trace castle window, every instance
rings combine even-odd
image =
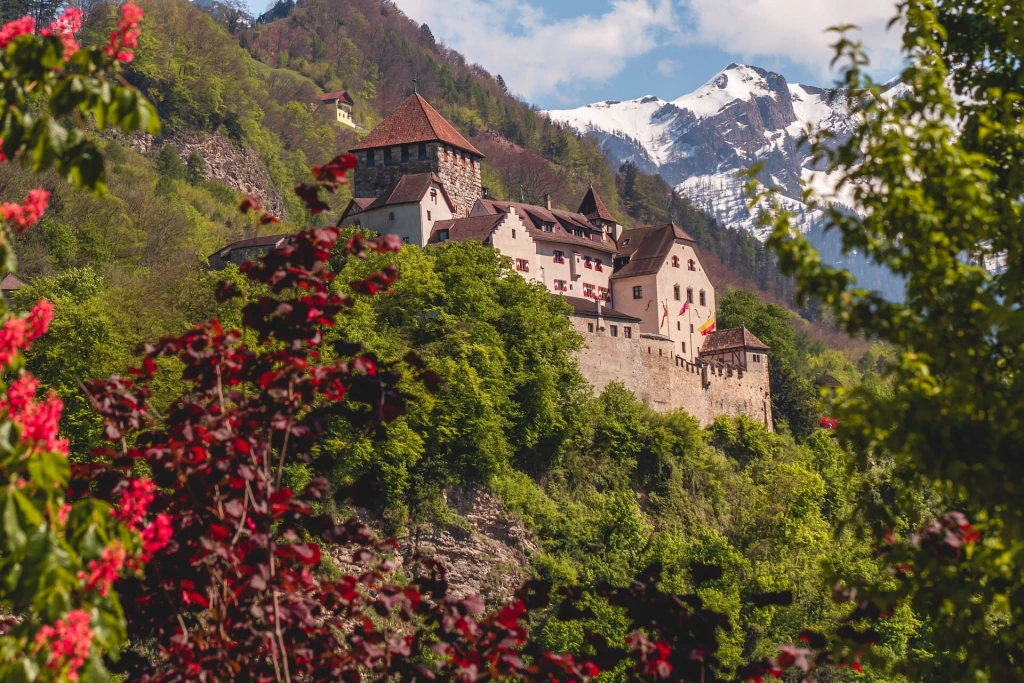
[[[553,253],[553,262],[561,264],[565,262],[564,256],[564,252],[556,249]]]
[[[674,300],[678,301],[681,300],[681,289],[678,284],[673,286],[673,290]]]
[[[593,269],[592,257],[588,256],[584,256],[584,267],[588,269]]]
[[[554,224],[555,223],[548,222],[544,222],[543,225],[543,230],[546,232],[553,232]]]
[[[621,244],[622,246],[626,246],[629,245],[630,241],[630,238],[626,238],[622,240]]]
[[[681,331],[681,322],[677,321],[677,331]]]
[[[384,165],[392,165],[392,159],[391,148],[385,148],[383,151],[383,155]]]
[[[699,294],[699,302],[701,306],[706,306],[706,296],[705,291],[701,290]]]
[[[687,303],[692,304],[693,304],[694,300],[693,296],[693,292],[692,288],[688,288],[687,291]]]
[[[601,259],[596,259],[596,264],[595,268],[598,272],[603,271],[603,263]]]
[[[404,163],[409,161],[409,145],[401,145],[400,150],[400,161]]]
[[[688,262],[688,270],[692,271],[696,271],[697,270],[696,265],[696,263],[694,259],[689,259]]]
[[[757,363],[761,362],[761,359],[760,354],[753,354],[753,362]]]
[[[678,256],[672,256],[671,262],[672,266],[672,267],[676,268],[680,267],[680,260]]]
[[[694,325],[692,324],[690,324],[690,334],[693,334],[694,332]]]
[[[588,328],[588,332],[591,332],[591,334],[594,330],[594,325],[593,323],[589,323],[587,324]]]
[[[446,242],[449,238],[449,230],[446,229],[438,231],[438,242]]]
[[[366,165],[369,167],[374,167],[376,162],[375,157],[375,150],[368,150],[366,157]]]
[[[584,297],[590,298],[594,297],[594,285],[585,283],[584,286]]]
[[[643,298],[642,286],[634,286],[632,289],[633,299],[637,300]]]
[[[427,160],[427,146],[424,142],[418,145],[418,160]]]
[[[628,339],[632,338],[632,328],[629,326],[625,326],[623,329],[623,336]]]
[[[512,238],[515,239],[516,237],[516,230],[514,229],[512,229],[511,234]]]
[[[430,194],[433,203],[437,205],[437,200],[438,194],[436,189],[431,189]]]
[[[618,335],[618,327],[615,325],[611,325],[610,328],[610,333],[612,337],[617,337]]]
[[[554,284],[555,291],[563,292],[567,291],[566,280],[555,279]]]
[[[682,353],[686,354],[686,343],[685,341],[681,343],[682,351]]]
[[[581,238],[583,237],[583,230],[581,229],[574,229],[573,232],[574,236]]]
[[[428,210],[427,213],[427,220],[430,221],[432,220],[432,215],[431,211]]]
[[[402,238],[404,244],[410,244],[410,238],[407,236]]]
[[[516,259],[516,271],[529,272],[529,261],[525,259]]]
[[[389,212],[389,219],[390,221],[394,221],[395,219],[395,214],[392,210],[392,212]]]

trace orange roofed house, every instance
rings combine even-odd
[[[381,234],[397,234],[407,243],[423,246],[470,240],[490,245],[509,258],[511,267],[526,279],[543,283],[553,295],[564,297],[572,308],[573,325],[585,336],[594,335],[590,348],[608,348],[601,363],[581,363],[582,369],[600,367],[603,376],[610,366],[614,382],[617,363],[626,386],[648,359],[627,358],[628,353],[644,353],[670,363],[665,372],[704,373],[697,378],[703,392],[713,391],[711,376],[742,383],[747,377],[742,401],[701,399],[701,404],[680,404],[707,422],[713,409],[729,412],[732,405],[755,406],[739,410],[758,418],[770,414],[749,384],[760,381],[767,391],[766,347],[744,328],[715,331],[715,289],[703,266],[695,240],[681,227],[671,224],[624,230],[593,186],[587,191],[576,212],[553,208],[548,197],[544,206],[497,200],[483,196],[480,164],[484,156],[419,94],[413,94],[351,150],[357,159],[353,197],[338,221],[340,227],[359,226]],[[649,397],[656,406],[674,406],[673,399],[661,401],[655,396],[690,391],[657,389],[658,378],[641,379],[636,393]],[[608,377],[591,383],[600,388]]]

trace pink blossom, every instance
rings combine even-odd
[[[0,398],[0,410],[6,411],[11,420],[20,428],[22,441],[32,446],[38,446],[45,450],[68,455],[68,440],[58,438],[59,423],[63,407],[61,400],[53,391],[40,402],[35,401],[34,396],[38,383],[32,376],[27,374],[16,379],[8,390],[7,395]]]
[[[9,22],[0,27],[0,49],[4,49],[16,38],[21,35],[32,34],[35,29],[35,22],[33,17],[26,15],[21,18]]]
[[[100,560],[94,560],[89,563],[89,572],[80,571],[77,578],[85,580],[85,591],[91,591],[98,588],[99,592],[103,597],[107,596],[113,581],[117,579],[121,569],[125,566],[126,551],[120,543],[116,542],[105,548]]]
[[[26,317],[12,317],[5,320],[0,326],[0,365],[8,365],[18,351],[25,349],[34,341],[44,334],[53,318],[53,307],[51,303],[45,300],[39,300]]]
[[[44,298],[36,302],[26,318],[26,344],[30,344],[43,335],[48,329],[49,325],[53,319],[53,304]]]
[[[131,482],[123,493],[119,503],[119,508],[115,514],[117,518],[123,521],[129,526],[134,527],[142,521],[150,504],[154,498],[155,485],[149,480],[136,479]]]
[[[169,516],[164,513],[160,513],[155,518],[153,522],[143,529],[141,536],[143,544],[142,561],[147,562],[151,560],[155,553],[162,549],[170,542],[172,534],[171,521]]]
[[[122,14],[116,30],[111,32],[108,44],[104,47],[104,51],[108,56],[125,63],[132,62],[134,55],[131,49],[136,47],[140,31],[137,26],[143,15],[142,9],[131,1],[121,7]]]
[[[71,509],[71,505],[65,502],[59,510],[57,514],[58,522],[62,525],[66,524],[67,520],[69,514]]]
[[[46,211],[49,192],[42,189],[34,189],[29,191],[29,195],[21,204],[8,202],[0,204],[0,214],[7,223],[12,225],[19,234],[36,223]]]
[[[39,629],[34,640],[38,650],[48,646],[50,652],[47,662],[47,668],[59,671],[68,668],[67,680],[78,681],[78,672],[88,656],[94,633],[89,626],[90,620],[89,614],[83,610],[77,609],[68,613],[66,620],[57,620],[53,626],[46,625]]]
[[[80,29],[83,21],[83,10],[68,6],[61,17],[50,23],[49,27],[41,30],[39,35],[44,36],[54,35],[60,38],[64,46],[64,60],[67,61],[81,46],[75,41],[74,36]]]

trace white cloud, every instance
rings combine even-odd
[[[398,0],[397,5],[415,21],[429,24],[434,34],[465,55],[469,61],[482,64],[493,73],[500,73],[511,90],[529,99],[551,94],[566,101],[585,83],[599,83],[618,75],[630,60],[648,53],[676,34],[677,17],[671,0],[614,0],[603,14],[551,20],[540,7],[524,0]]]
[[[656,65],[656,70],[663,76],[670,77],[676,74],[682,65],[678,60],[668,59],[660,59]]]
[[[873,69],[891,69],[899,65],[900,27],[886,30],[889,21],[896,15],[895,0],[683,0],[690,14],[683,40],[686,44],[707,44],[752,59],[768,57],[785,58],[805,66],[824,77],[828,75],[833,52],[830,46],[836,39],[835,34],[825,32],[830,27],[843,24],[856,24],[861,30],[855,35],[864,45],[871,59]]]

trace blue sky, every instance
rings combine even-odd
[[[671,100],[700,86],[730,62],[753,64],[782,73],[791,81],[827,86],[835,77],[829,69],[831,37],[825,33],[829,26],[845,23],[861,26],[860,37],[870,52],[877,76],[888,77],[899,71],[898,32],[884,29],[895,12],[893,0],[395,0],[398,7],[417,22],[429,24],[435,36],[494,74],[502,74],[510,89],[542,108],[569,108],[606,99],[629,99],[650,94]],[[259,0],[249,0],[257,12]]]

